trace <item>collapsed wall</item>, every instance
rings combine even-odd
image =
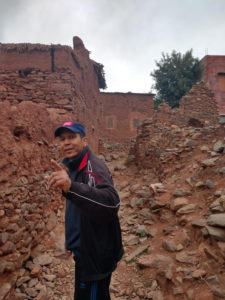
[[[199,127],[204,127],[205,123],[213,125],[218,124],[219,118],[219,113],[218,109],[217,102],[212,92],[207,88],[203,82],[197,82],[186,95],[181,98],[179,109],[171,109],[167,103],[163,102],[158,108],[153,117],[154,123],[163,123],[169,125],[177,125],[180,127],[190,126]]]

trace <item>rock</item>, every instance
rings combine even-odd
[[[213,214],[208,217],[207,222],[208,225],[215,226],[225,227],[225,213],[220,213],[222,214]]]
[[[166,266],[174,261],[173,260],[173,259],[167,256],[162,255],[158,254],[154,255],[152,254],[150,255],[145,255],[139,258],[137,264],[141,267],[158,268],[161,266]]]
[[[46,227],[48,231],[54,230],[53,229],[53,227],[54,229],[57,223],[57,218],[56,214],[52,211],[51,211],[49,216],[48,217],[48,221]]]
[[[220,140],[216,142],[213,147],[213,151],[217,152],[218,153],[224,152],[223,151],[225,147],[222,141]]]
[[[139,198],[135,197],[131,199],[130,203],[131,207],[142,206],[144,204],[145,200],[144,198]]]
[[[197,204],[190,204],[186,205],[181,208],[177,211],[177,214],[187,214],[191,213],[195,211],[197,207]]]
[[[208,179],[207,181],[206,179],[205,186],[208,187],[210,189],[214,188],[213,187],[213,182],[212,181]]]
[[[207,281],[213,285],[219,285],[220,282],[219,281],[218,277],[216,275],[212,275],[212,276],[207,277]]]
[[[25,276],[21,277],[17,280],[16,285],[18,287],[19,287],[24,283],[30,280],[30,277],[28,276]]]
[[[195,185],[196,189],[197,188],[205,186],[204,182],[202,181],[198,181]]]
[[[51,274],[53,275],[51,275],[47,274],[43,276],[45,280],[46,278],[47,281],[51,281],[52,282],[56,277],[56,275]]]
[[[201,162],[202,166],[205,167],[210,167],[215,166],[215,163],[218,159],[218,157],[214,157],[214,158],[207,159]]]
[[[40,266],[38,266],[34,267],[31,271],[31,275],[33,276],[37,276],[40,272],[41,270]]]
[[[192,277],[196,279],[199,278],[204,277],[207,273],[205,270],[199,269],[197,270],[196,270],[192,273]]]
[[[140,189],[140,184],[138,183],[134,183],[132,184],[131,184],[129,188],[130,192],[135,192],[139,187]]]
[[[199,219],[192,221],[192,224],[191,222],[192,226],[198,227],[202,227],[201,228],[206,226],[207,224],[206,219]]]
[[[223,242],[218,242],[217,244],[223,257],[225,258],[225,243]]]
[[[211,291],[213,294],[214,295],[220,298],[225,298],[225,289],[216,288],[212,288]]]
[[[136,249],[134,249],[136,250],[132,252],[129,256],[125,258],[125,261],[128,263],[129,262],[138,255],[140,255],[140,254],[148,249],[149,245],[143,245],[145,246],[141,246]]]
[[[190,192],[189,192],[184,189],[178,188],[180,189],[176,189],[173,193],[173,195],[177,197],[181,197],[186,196],[190,194]]]
[[[163,240],[162,245],[166,250],[172,252],[176,251],[176,246],[173,242],[165,240]]]
[[[53,259],[52,257],[46,254],[42,254],[44,255],[41,255],[33,259],[33,263],[36,265],[40,265],[43,266],[48,265],[52,263],[52,259]]]
[[[159,290],[155,290],[157,291],[150,291],[147,296],[148,296],[148,299],[157,300],[164,300],[164,298],[162,292]]]
[[[38,293],[37,290],[36,290],[33,288],[25,288],[25,290],[26,294],[27,294],[31,297],[33,298],[37,296]]]
[[[221,174],[225,174],[225,167],[222,167],[219,172]]]
[[[1,248],[1,249],[4,254],[8,254],[12,253],[16,250],[16,246],[10,241],[7,241]]]
[[[176,256],[176,260],[180,262],[194,265],[198,263],[198,259],[195,257],[187,255],[185,252],[179,252],[181,253],[177,253]]]
[[[147,232],[151,237],[155,237],[156,234],[158,230],[156,228],[152,228],[147,231]]]
[[[12,286],[11,285],[10,283],[3,283],[5,282],[1,283],[0,288],[0,300],[3,300],[10,290]]]
[[[162,193],[166,192],[165,188],[162,183],[154,183],[156,184],[151,184],[150,187],[150,189],[153,194]]]
[[[207,152],[211,150],[207,147],[209,146],[204,145],[199,149],[203,152]]]
[[[182,244],[178,244],[176,247],[176,250],[179,251],[183,250],[183,248],[184,248]]]
[[[175,295],[179,295],[184,294],[184,289],[180,286],[175,286],[177,287],[173,287],[173,294]]]
[[[138,225],[136,231],[136,233],[142,235],[140,234],[146,233],[146,226],[144,225]]]
[[[224,210],[223,206],[221,204],[221,198],[218,198],[220,199],[216,199],[212,204],[211,202],[210,209],[214,212],[223,212]]]
[[[126,241],[125,241],[128,246],[137,245],[139,242],[139,237],[134,235],[130,235]]]
[[[225,241],[225,231],[224,229],[210,226],[206,226],[205,228],[206,228],[210,236],[215,239],[221,241]]]
[[[178,198],[173,199],[170,204],[170,206],[171,210],[176,211],[182,207],[188,204],[189,202],[187,198],[182,197],[178,197]]]
[[[0,245],[2,245],[6,243],[9,237],[9,234],[7,232],[4,232],[0,233]]]

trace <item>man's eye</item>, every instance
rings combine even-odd
[[[70,135],[69,138],[70,139],[74,139],[74,135]]]

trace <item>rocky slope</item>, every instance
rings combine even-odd
[[[166,160],[163,175],[158,176],[149,168],[144,169],[133,164],[125,167],[126,153],[121,153],[110,152],[103,157],[112,171],[115,183],[122,199],[120,217],[125,248],[125,254],[113,276],[111,286],[112,299],[151,299],[155,300],[190,299],[205,300],[225,298],[225,268],[224,264],[225,252],[225,189],[224,183],[225,163],[225,148],[223,134],[224,128],[219,127],[198,130],[186,127],[184,137],[178,139],[178,149],[171,152],[171,148],[167,149],[168,156],[162,156],[161,163]],[[72,299],[73,291],[73,279],[74,265],[71,258],[66,259],[63,243],[63,217],[62,207],[58,209],[58,224],[47,239],[33,251],[23,267],[16,282],[16,290],[4,299]],[[199,134],[207,131],[206,139],[201,139]],[[187,134],[189,138],[188,145],[186,138]]]

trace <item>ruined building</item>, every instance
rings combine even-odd
[[[202,79],[210,90],[214,93],[218,106],[220,115],[224,115],[225,113],[225,56],[221,56],[207,55],[201,60],[202,68]]]
[[[153,112],[153,94],[109,93],[100,93],[99,89],[104,89],[106,86],[104,75],[103,66],[89,58],[89,51],[84,47],[83,43],[78,37],[74,37],[73,42],[73,49],[67,46],[55,45],[27,44],[0,44],[0,101],[8,101],[12,104],[19,103],[23,101],[31,101],[35,103],[42,103],[46,105],[49,115],[58,122],[63,119],[68,119],[69,116],[78,121],[82,121],[85,125],[90,139],[92,148],[98,150],[98,143],[99,135],[106,137],[110,136],[119,142],[124,141],[135,135],[137,127],[144,118],[152,116]]]

